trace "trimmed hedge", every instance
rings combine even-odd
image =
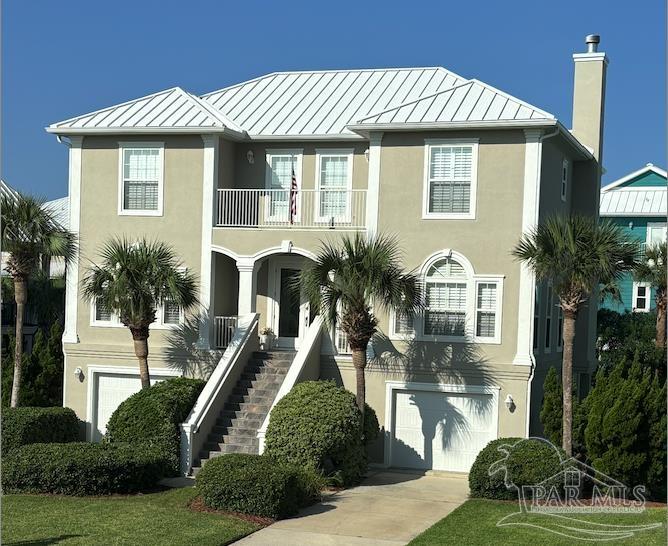
[[[505,481],[519,488],[525,485],[536,485],[556,475],[563,470],[562,461],[566,459],[565,453],[542,439],[530,438],[526,439],[509,437],[493,440],[479,453],[469,473],[469,485],[472,497],[494,499],[516,499],[518,491],[515,487],[506,488]],[[498,471],[489,476],[489,472],[492,465],[505,458]],[[497,448],[504,446],[507,450],[507,456]],[[560,480],[556,480],[554,485],[558,486]]]
[[[364,441],[361,432],[362,418],[353,394],[331,381],[311,381],[298,384],[273,407],[266,437],[266,454],[280,461],[305,467],[329,476],[337,476],[344,485],[357,484],[368,468],[366,445],[377,438],[379,431],[378,422],[374,411],[367,405],[365,411]]]
[[[112,443],[129,443],[134,445],[145,444],[158,447],[164,453],[166,462],[165,473],[169,475],[179,475],[180,435],[179,425],[187,418],[205,384],[202,380],[183,378],[173,378],[156,384],[133,395],[120,404],[108,422],[106,440]]]
[[[18,408],[7,408],[2,411],[1,428],[1,444],[3,454],[7,454],[11,451],[27,444],[44,443],[58,443],[75,442],[79,440],[79,421],[74,411],[69,408],[57,407],[20,407]]]
[[[104,495],[116,493],[134,493],[154,487],[161,478],[166,461],[160,450],[154,447],[144,446],[132,446],[125,444],[98,444],[76,442],[63,444],[33,444],[20,447],[2,459],[2,484],[5,493],[48,493],[70,495]]]
[[[319,481],[318,476],[296,466],[281,464],[264,455],[236,454],[227,454],[208,461],[197,475],[196,485],[206,505],[211,508],[279,519],[295,514],[299,508],[310,504],[319,494]]]

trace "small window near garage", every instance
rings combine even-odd
[[[162,215],[163,187],[163,143],[120,143],[120,149],[121,169],[120,178],[119,215],[135,215],[158,216]]]
[[[399,339],[406,338],[411,338],[415,335],[414,324],[414,316],[404,313],[392,312],[390,319],[390,337]]]
[[[646,283],[641,283],[633,282],[633,312],[648,312],[650,309],[650,286]]]
[[[120,324],[118,318],[111,310],[107,308],[99,298],[96,298],[92,305],[92,314],[93,318],[92,325],[101,326],[115,326]]]
[[[564,203],[567,198],[568,185],[569,179],[569,162],[567,159],[563,159],[562,165],[561,180],[561,188],[560,193],[561,199]]]
[[[477,295],[476,299],[475,334],[477,338],[496,338],[498,329],[497,323],[498,313],[497,307],[498,305],[498,298],[497,294],[498,290],[497,283],[487,282],[478,282],[476,291]]]
[[[181,320],[181,309],[179,305],[167,299],[164,303],[162,313],[162,323],[166,325],[176,325],[180,324]]]

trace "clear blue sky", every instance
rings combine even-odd
[[[663,0],[643,0],[632,2],[594,0],[449,2],[441,1],[377,2],[339,0],[335,2],[259,2],[115,0],[111,2],[84,0],[5,0],[2,4],[2,177],[16,188],[54,199],[67,193],[67,149],[43,130],[48,124],[177,85],[199,94],[276,70],[412,66],[444,66],[468,78],[476,77],[556,115],[569,128],[571,124],[573,53],[583,51],[585,34],[601,33],[601,49],[610,56],[606,106],[604,183],[652,162],[665,168],[665,78],[665,10]]]

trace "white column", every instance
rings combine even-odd
[[[238,313],[240,316],[255,312],[256,308],[256,271],[254,259],[239,259],[236,263],[239,272],[238,295]]]
[[[80,228],[81,175],[82,161],[82,145],[83,137],[73,135],[70,139],[69,154],[69,177],[68,184],[69,206],[69,230],[79,238]],[[80,252],[77,247],[74,257],[67,267],[66,272],[66,283],[65,326],[62,341],[66,343],[78,343],[77,323],[78,313],[79,257]]]
[[[369,154],[368,177],[366,200],[366,225],[368,234],[377,232],[378,228],[379,195],[380,175],[380,161],[382,132],[370,133],[369,144]]]
[[[214,213],[214,200],[218,183],[218,163],[219,139],[217,135],[201,135],[204,144],[203,151],[202,215],[201,219],[202,229],[200,277],[200,289],[199,298],[201,309],[200,331],[197,346],[204,349],[210,349],[211,313],[211,305],[212,299],[211,294],[213,281],[212,236]]]
[[[520,272],[519,295],[517,318],[517,346],[513,364],[531,366],[534,362],[533,350],[535,290],[536,283],[534,273],[522,262]],[[525,162],[523,200],[522,233],[525,234],[531,231],[538,223],[540,188],[541,150],[542,146],[541,142],[542,130],[525,130],[526,141],[525,150]]]

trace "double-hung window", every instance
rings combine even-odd
[[[163,212],[163,193],[164,147],[163,143],[121,143],[119,147],[120,163],[119,214],[128,215],[160,216]]]
[[[476,323],[475,330],[475,334],[476,338],[496,338],[498,329],[497,318],[498,320],[498,287],[496,282],[478,282],[476,288],[476,314],[475,319]]]
[[[435,263],[428,271],[425,280],[425,305],[423,331],[426,336],[453,337],[464,337],[466,333],[467,311],[467,296],[468,288],[467,277],[463,267],[456,261],[450,258],[446,258]]]
[[[165,300],[162,307],[161,320],[163,325],[177,325],[181,323],[181,309],[179,305],[174,302],[169,300]]]
[[[651,294],[651,288],[648,283],[634,282],[633,285],[633,312],[649,312],[650,308]]]
[[[390,317],[390,339],[402,339],[413,338],[415,335],[415,318],[413,314],[411,314],[393,311]]]
[[[301,198],[300,192],[301,184],[301,171],[302,149],[293,150],[267,150],[266,154],[267,168],[266,182],[267,196],[265,203],[265,219],[271,222],[299,222]],[[291,193],[293,174],[297,188],[296,194]]]
[[[561,200],[564,202],[567,200],[567,196],[569,175],[569,161],[564,158],[562,162],[561,182],[560,193]]]
[[[94,300],[93,307],[93,324],[106,325],[117,324],[118,320],[116,316],[111,312],[112,311],[105,306],[99,298]]]
[[[350,202],[352,183],[353,149],[350,150],[317,150],[317,174],[316,184],[317,194],[316,205],[317,209],[316,216],[319,222],[344,221],[350,221]]]
[[[426,176],[424,192],[423,218],[464,219],[471,219],[475,218],[477,176],[477,153],[478,147],[477,140],[426,140],[425,171]]]

